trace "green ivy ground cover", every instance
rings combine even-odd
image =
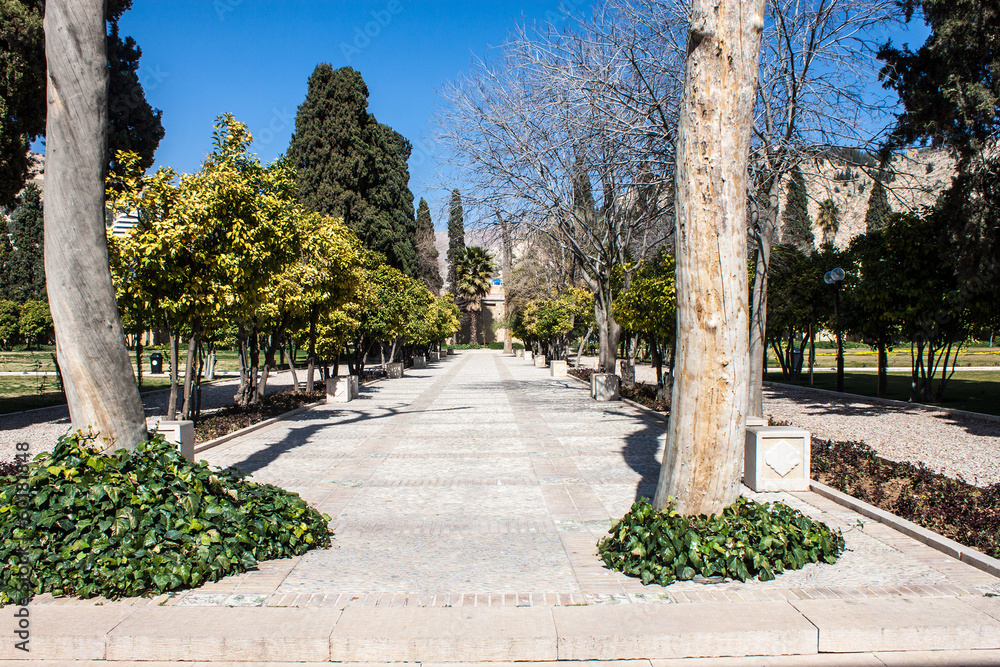
[[[39,455],[15,474],[0,478],[0,559],[6,566],[0,579],[0,605],[45,593],[116,599],[194,587],[248,569],[259,561],[299,555],[310,549],[330,545],[329,517],[308,506],[298,495],[274,486],[247,481],[237,469],[215,470],[203,462],[189,462],[159,436],[130,453],[123,450],[104,455],[89,447],[88,438],[79,434],[61,437],[53,451]]]
[[[679,514],[671,503],[665,511],[656,511],[644,498],[634,503],[629,513],[611,527],[609,534],[598,542],[599,553],[608,567],[641,579],[644,584],[668,585],[678,580],[691,580],[697,575],[705,577],[721,576],[743,581],[756,577],[763,581],[771,580],[787,569],[801,569],[805,564],[819,562],[834,563],[845,548],[843,535],[781,503],[759,503],[741,497],[719,515],[687,517]]]

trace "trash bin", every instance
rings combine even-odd
[[[150,370],[151,374],[161,374],[163,371],[163,356],[160,352],[155,352],[150,355]]]
[[[791,351],[791,374],[794,378],[798,378],[801,373],[803,366],[803,349],[793,347]]]

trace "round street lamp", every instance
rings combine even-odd
[[[847,274],[839,267],[827,272],[824,276],[824,282],[829,285],[834,289],[834,327],[837,344],[837,372],[836,387],[838,392],[843,392],[843,378],[844,372],[843,345],[839,321],[839,293],[841,284]]]

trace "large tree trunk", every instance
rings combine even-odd
[[[601,298],[599,294],[595,300],[595,318],[597,326],[599,342],[599,355],[597,373],[615,373],[615,366],[618,348],[622,331],[621,326],[613,319],[610,306],[604,306]]]
[[[104,172],[106,161],[107,86],[105,0],[64,0],[48,4],[44,20],[48,69],[47,88],[46,179],[44,222],[44,259],[49,302],[56,335],[57,353],[72,423],[71,430],[94,431],[105,449],[133,449],[147,439],[146,423],[117,308],[109,269],[104,214]]]
[[[678,511],[686,515],[718,513],[739,496],[749,383],[749,331],[746,223],[747,162],[765,0],[693,0],[683,90],[679,116],[676,179],[676,271],[678,351],[665,453],[653,505],[663,509],[674,497]]]

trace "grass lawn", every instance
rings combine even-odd
[[[57,379],[53,376],[2,376],[0,380],[0,414],[7,414],[37,408],[65,404],[65,400],[62,394],[58,389]],[[143,391],[150,391],[164,388],[169,386],[169,378],[153,378],[143,377]]]
[[[963,348],[959,357],[958,366],[996,366],[1000,369],[1000,349],[994,348]],[[844,358],[845,368],[856,367],[877,367],[877,352],[866,348],[847,348],[844,352]],[[888,363],[891,368],[911,368],[911,358],[909,348],[893,350],[888,355]],[[815,361],[816,367],[836,367],[836,349],[817,348]],[[781,368],[773,349],[769,349],[768,368]],[[808,345],[805,350],[804,369],[808,367]]]
[[[947,385],[943,402],[928,404],[949,408],[996,415],[1000,415],[1000,371],[964,371],[958,370]],[[844,392],[865,396],[876,396],[877,378],[875,372],[851,372],[849,370],[844,372]],[[884,397],[907,402],[909,397],[910,377],[909,373],[889,373],[888,378],[888,395]],[[814,386],[819,389],[836,390],[836,372],[816,372]],[[780,373],[768,373],[765,379],[769,381],[805,386],[809,386],[806,372],[797,383],[783,380]]]
[[[30,350],[0,351],[0,372],[19,372],[30,371],[55,372],[55,367],[51,356],[55,351],[55,346],[46,346],[39,350]],[[220,372],[235,372],[239,370],[238,351],[223,350],[216,353],[217,359],[216,370]],[[150,372],[149,355],[153,352],[159,351],[164,357],[163,371],[167,371],[169,364],[169,351],[147,350],[143,351],[143,372],[144,376]],[[186,357],[185,350],[180,351],[179,373],[182,374]],[[134,350],[129,350],[129,357],[134,369],[135,365],[135,355]],[[303,362],[303,353],[299,353],[299,363]]]

